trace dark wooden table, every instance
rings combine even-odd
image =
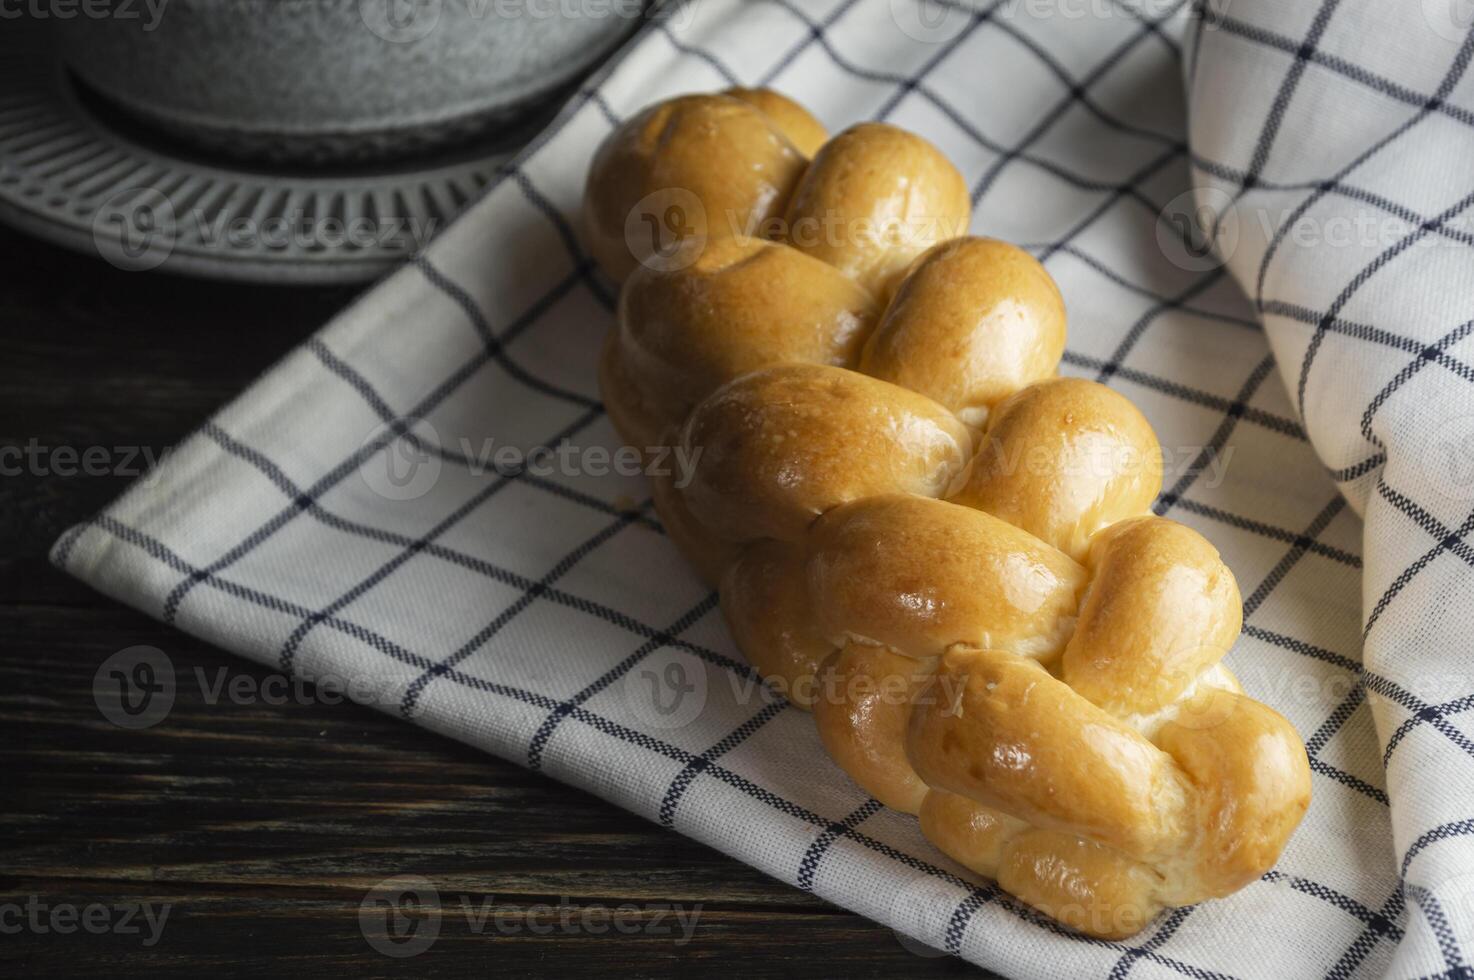
[[[173,444],[343,305],[355,290],[247,287],[125,271],[0,230],[0,446],[34,447],[35,464],[0,451],[0,520],[0,704],[4,705],[3,835],[0,839],[0,975],[419,974],[533,976],[614,971],[620,975],[921,976],[979,972],[952,958],[917,955],[886,930],[585,794],[354,704],[212,702],[196,682],[182,683],[169,717],[146,731],[126,731],[107,722],[93,701],[93,676],[112,653],[141,643],[165,650],[180,675],[266,680],[271,674],[103,598],[50,568],[44,556],[58,534],[111,500],[130,481],[128,475],[58,475],[76,465],[64,448],[102,447],[115,470],[135,446],[157,453]],[[375,883],[402,874],[433,882],[442,902],[439,936],[428,950],[407,959],[374,950],[360,928],[361,905]],[[649,907],[598,933],[610,910],[624,904],[702,906],[689,942],[665,931],[672,918]],[[128,904],[170,909],[156,940],[142,914],[122,922]],[[395,922],[409,929],[430,920],[409,910]],[[485,923],[478,935],[462,903]]]

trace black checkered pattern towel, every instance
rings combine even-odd
[[[972,7],[905,0],[696,0],[667,10],[427,252],[357,302],[194,435],[155,476],[56,545],[55,562],[100,589],[207,640],[287,671],[367,679],[385,710],[588,790],[925,942],[1012,976],[1468,976],[1474,952],[1474,701],[1469,627],[1474,623],[1474,253],[1465,213],[1473,204],[1474,102],[1467,0],[1233,0],[1193,12],[1179,0],[1002,0]],[[612,287],[594,272],[572,229],[590,153],[612,127],[654,99],[733,84],[772,85],[808,103],[831,128],[884,118],[934,140],[970,179],[977,231],[1027,244],[1059,280],[1072,316],[1065,370],[1117,386],[1147,413],[1167,450],[1168,482],[1156,510],[1201,529],[1221,550],[1243,585],[1245,632],[1228,661],[1252,693],[1288,716],[1308,741],[1315,801],[1275,870],[1231,898],[1167,913],[1129,943],[1072,935],[941,857],[907,818],[869,800],[826,759],[808,716],[765,698],[723,629],[714,602],[682,564],[651,515],[647,484],[604,456],[619,444],[599,404],[594,365],[611,316]]]

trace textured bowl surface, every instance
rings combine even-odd
[[[583,4],[545,0],[145,0],[136,19],[59,19],[53,24],[66,63],[86,83],[126,109],[189,140],[237,155],[321,160],[392,155],[450,142],[513,115],[518,108],[565,85],[627,36],[642,14],[639,0]]]

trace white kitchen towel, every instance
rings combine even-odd
[[[931,945],[1014,977],[1465,976],[1474,950],[1474,686],[1467,667],[1474,602],[1470,462],[1472,251],[1463,225],[1474,139],[1466,13],[1456,0],[1233,1],[1193,13],[1179,0],[986,0],[974,7],[907,0],[697,0],[668,8],[420,258],[379,284],[190,438],[152,477],[56,544],[55,562],[103,591],[217,645],[305,677],[351,679],[387,711],[583,788]],[[1288,716],[1308,740],[1315,801],[1275,870],[1231,898],[1168,913],[1129,943],[1082,939],[942,858],[907,818],[866,797],[825,757],[809,716],[768,697],[735,652],[714,604],[667,542],[599,404],[594,370],[615,290],[593,270],[573,231],[585,171],[597,142],[642,106],[669,95],[736,84],[771,85],[807,103],[832,128],[884,118],[934,140],[970,180],[976,231],[1026,244],[1059,280],[1072,317],[1065,371],[1113,384],[1145,410],[1166,448],[1167,486],[1156,509],[1199,528],[1218,546],[1243,585],[1246,629],[1228,661],[1250,692]]]

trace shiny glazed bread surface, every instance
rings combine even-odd
[[[1246,695],[1221,662],[1241,630],[1240,592],[1215,548],[1193,530],[1149,511],[1162,483],[1160,448],[1148,422],[1124,397],[1098,383],[1056,376],[1065,341],[1064,301],[1048,272],[1028,254],[999,240],[964,236],[971,212],[964,179],[936,148],[919,137],[886,124],[863,123],[831,139],[803,108],[774,92],[736,90],[661,102],[616,129],[596,156],[587,187],[585,225],[592,254],[624,287],[600,372],[603,397],[620,434],[637,447],[674,444],[697,462],[689,483],[657,478],[654,501],[672,540],[721,595],[721,610],[741,650],[768,682],[814,715],[825,749],[859,786],[886,805],[918,816],[923,833],[942,851],[1036,909],[1095,937],[1122,938],[1139,931],[1159,910],[1231,894],[1271,868],[1310,802],[1309,768],[1303,744],[1286,719]],[[639,200],[676,189],[694,196],[706,218],[677,263],[644,263],[620,236]]]

